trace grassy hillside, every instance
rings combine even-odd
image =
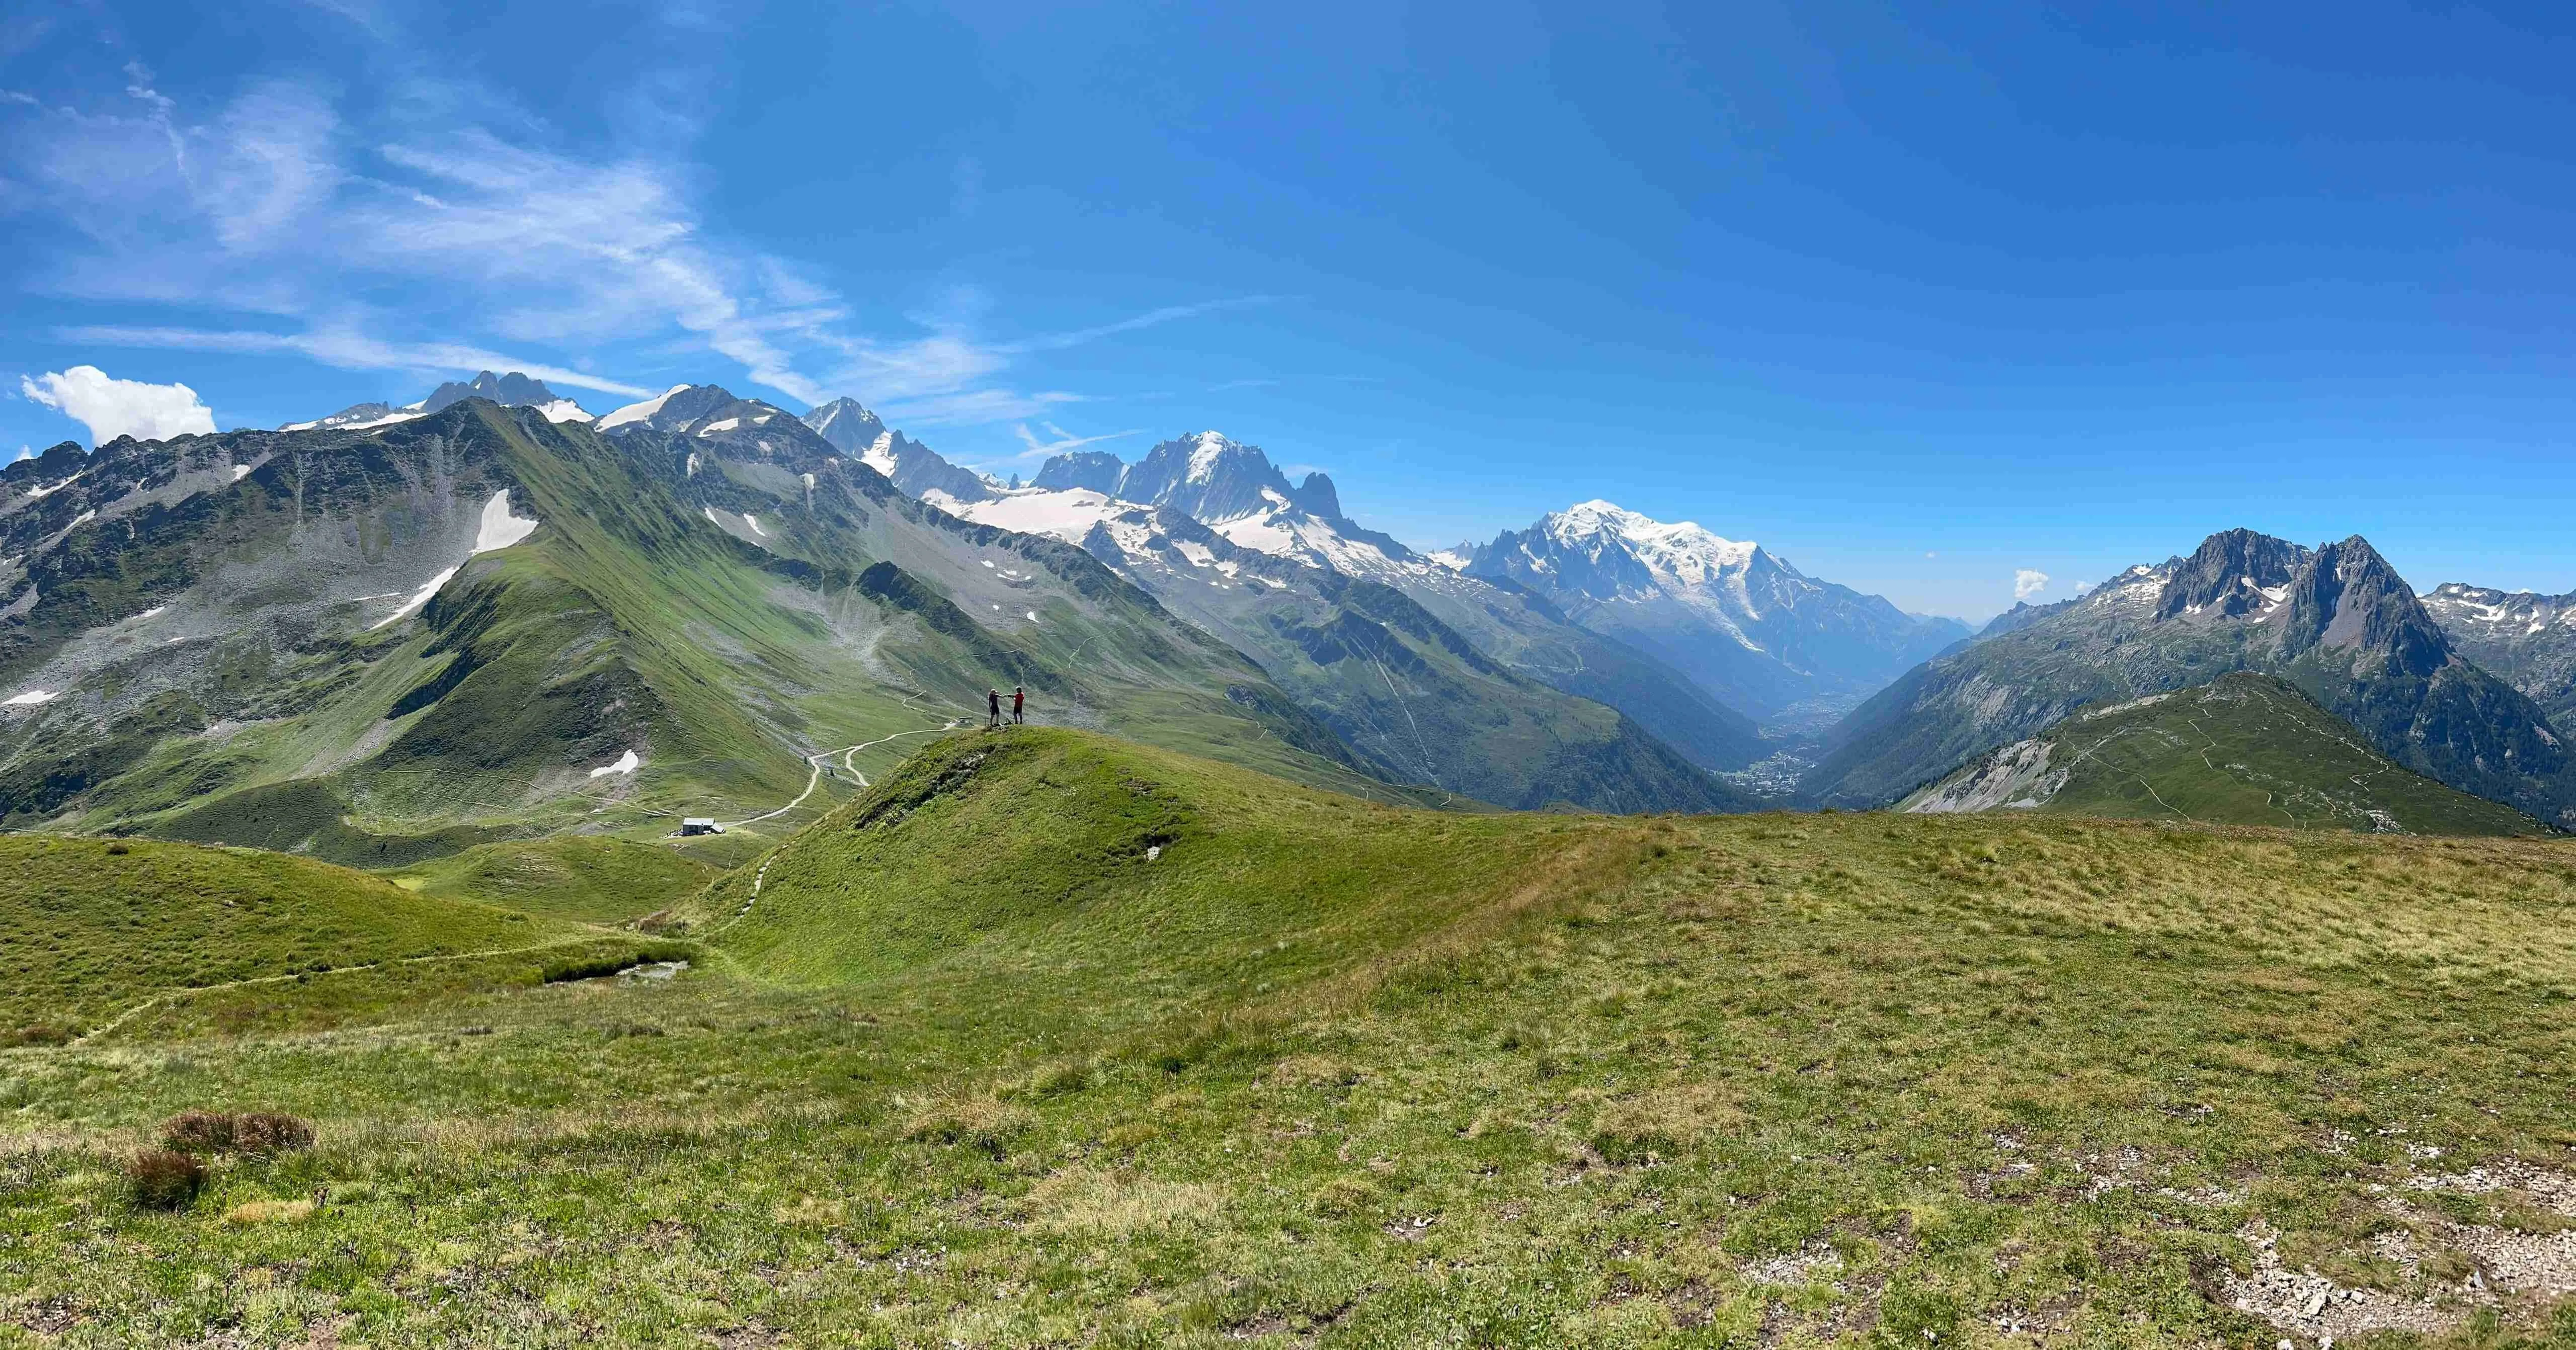
[[[563,835],[545,839],[480,846],[389,874],[393,882],[422,896],[479,902],[521,912],[594,923],[620,923],[648,916],[694,894],[726,869],[666,845],[599,836]]]
[[[945,1345],[2270,1345],[2280,1339],[2497,1347],[2567,1343],[2576,1322],[2549,1307],[2576,1195],[2563,1086],[2576,1066],[2576,857],[2562,841],[2390,837],[2015,816],[1468,817],[1379,807],[1076,732],[954,735],[691,908],[708,959],[675,980],[556,983],[362,1032],[0,1052],[9,1185],[0,1189],[0,1336],[67,1333],[74,1343]],[[114,1169],[171,1111],[259,1106],[315,1118],[314,1151],[225,1166],[193,1208],[167,1216],[127,1208]]]
[[[2544,836],[2547,828],[2513,809],[2467,795],[2404,768],[2373,749],[2363,734],[2280,679],[2239,671],[2206,685],[2078,712],[2035,738],[2004,747],[1905,799],[1897,809],[1914,812],[2022,810],[2089,816],[2426,834]]]
[[[0,837],[0,1029],[39,1027],[77,1033],[165,991],[478,951],[530,947],[579,936],[578,930],[487,907],[416,896],[381,880],[323,864],[271,853],[146,841],[112,841],[39,836]]]

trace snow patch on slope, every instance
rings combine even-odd
[[[683,384],[673,386],[657,397],[619,408],[601,416],[594,424],[595,429],[604,430],[627,424],[646,422],[658,414],[669,399],[691,386]]]
[[[507,488],[498,491],[487,501],[479,517],[476,541],[468,557],[510,547],[524,540],[540,526],[540,520],[514,517]],[[421,609],[463,566],[459,563],[438,573],[411,595],[394,611],[370,626],[370,631],[384,628]]]
[[[518,518],[512,514],[508,489],[502,489],[486,502],[481,514],[473,555],[509,547],[523,541],[539,527],[539,520]]]

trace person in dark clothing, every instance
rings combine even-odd
[[[988,688],[988,728],[1001,726],[1002,716],[1000,696],[997,689]]]
[[[1015,686],[1011,708],[1011,720],[1014,725],[1022,724],[1024,720],[1025,692],[1024,687]]]

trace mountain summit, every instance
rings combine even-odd
[[[518,372],[499,374],[487,370],[479,372],[470,382],[446,381],[421,401],[398,407],[379,402],[360,403],[320,419],[283,425],[281,431],[335,430],[365,430],[395,424],[435,413],[467,398],[482,397],[504,406],[533,406],[552,422],[588,422],[592,416],[572,400],[558,397],[542,382]]]
[[[1504,532],[1469,556],[1464,570],[1477,576],[1507,578],[1548,598],[1578,623],[1619,637],[1660,656],[1692,676],[1720,700],[1762,718],[1780,717],[1803,704],[1823,713],[1847,707],[1916,663],[1969,635],[1956,620],[1910,616],[1884,599],[1811,578],[1756,544],[1726,539],[1692,522],[1668,523],[1595,499],[1546,516],[1525,530]]]
[[[1827,803],[1879,805],[1989,749],[2032,736],[2082,707],[2167,692],[2240,669],[2276,675],[2360,730],[2380,753],[2418,773],[2564,827],[2576,823],[2576,767],[2541,707],[2465,656],[2391,565],[2359,535],[2311,549],[2245,529],[2211,535],[2186,557],[2132,567],[2071,604],[2035,612],[2016,626],[1921,666],[1854,712],[1829,738],[1827,755],[1805,786]]]
[[[844,397],[819,405],[802,416],[803,423],[835,447],[881,473],[905,493],[919,498],[936,491],[959,503],[989,500],[999,490],[982,476],[954,464],[885,425],[878,416],[854,400]]]

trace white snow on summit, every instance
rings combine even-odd
[[[1223,453],[1236,444],[1220,432],[1212,429],[1197,434],[1193,439],[1196,443],[1190,458],[1185,481],[1201,485],[1212,480],[1216,467]]]
[[[1759,547],[1753,542],[1727,540],[1693,522],[1665,523],[1596,498],[1547,517],[1542,526],[1555,541],[1576,547],[1606,535],[1625,541],[1631,553],[1658,575],[1691,587],[1740,571],[1750,563]]]
[[[685,384],[673,386],[662,394],[651,399],[621,407],[599,417],[593,424],[595,429],[604,431],[616,426],[647,421],[659,413],[669,398],[691,387]]]

